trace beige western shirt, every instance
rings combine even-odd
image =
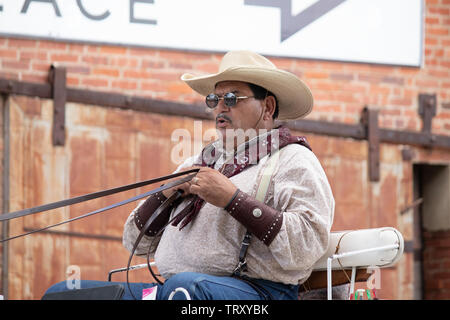
[[[305,147],[297,144],[291,144],[281,149],[264,202],[269,206],[282,212],[283,218],[281,229],[269,246],[253,236],[247,255],[247,276],[288,284],[296,284],[304,282],[309,276],[315,263],[325,252],[327,248],[334,214],[335,203],[327,177],[315,154]],[[156,248],[153,253],[157,267],[162,276],[166,278],[181,272],[195,272],[225,276],[231,275],[237,264],[242,241],[247,229],[222,208],[205,203],[196,218],[180,231],[178,227],[167,226],[161,237],[157,239],[147,236],[142,239],[136,251],[136,255],[147,254],[151,241]],[[255,197],[262,174],[269,156],[260,159],[258,164],[252,165],[229,179],[242,191]],[[134,221],[135,208],[124,225],[123,243],[130,252],[139,233]],[[192,157],[185,161],[176,171],[193,165],[196,158]],[[172,217],[186,205],[188,201],[183,201],[172,213]],[[222,165],[218,161],[215,170]]]

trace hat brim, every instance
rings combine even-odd
[[[307,85],[296,76],[283,70],[277,69],[243,66],[228,68],[222,72],[210,75],[201,76],[197,76],[190,74],[183,74],[181,79],[195,91],[204,96],[213,92],[217,83],[224,81],[238,81],[252,83],[260,86],[272,92],[277,97],[279,110],[278,120],[294,120],[304,117],[311,112],[313,105],[313,97],[311,92]]]

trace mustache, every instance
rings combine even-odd
[[[232,123],[232,122],[231,118],[226,115],[227,114],[221,113],[217,115],[216,118],[216,123],[217,123],[219,118],[222,118],[231,123]]]

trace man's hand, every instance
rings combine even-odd
[[[167,198],[169,198],[172,194],[178,190],[182,190],[183,192],[183,197],[188,195],[191,193],[189,192],[190,186],[190,182],[186,182],[184,183],[176,186],[162,191],[162,194]],[[179,171],[187,171],[193,169],[201,168],[199,167],[189,167],[187,168],[183,168]],[[169,181],[175,181],[176,179],[180,179],[180,177],[178,177],[171,180]]]
[[[195,194],[207,202],[215,206],[223,208],[227,205],[233,196],[237,189],[237,188],[228,178],[218,171],[207,167],[196,167],[201,169],[194,178],[189,182],[190,186],[189,191],[190,194]]]

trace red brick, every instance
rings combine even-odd
[[[89,74],[91,73],[90,68],[91,67],[79,65],[69,65],[71,66],[66,66],[67,73],[69,73],[74,74],[72,73],[79,74]]]
[[[145,56],[147,57],[152,56],[156,56],[160,53],[157,50],[145,48],[140,48],[130,47],[128,51],[128,54],[131,56]]]
[[[329,73],[325,72],[317,71],[306,71],[304,74],[304,76],[306,80],[311,79],[328,79],[329,77]]]
[[[449,34],[449,32],[448,28],[427,28],[426,30],[427,34],[435,35],[440,36],[445,36]]]
[[[315,106],[316,110],[316,111],[325,112],[335,112],[337,113],[342,112],[342,106],[337,104],[332,104],[330,105],[319,105]]]
[[[180,81],[176,82],[174,82],[169,84],[168,87],[169,92],[176,94],[188,94],[192,93],[192,89],[186,84]]]
[[[50,70],[51,64],[50,62],[32,62],[31,67],[32,70],[40,72],[43,71],[43,72],[47,72]]]
[[[348,73],[330,73],[329,77],[330,77],[331,80],[344,81],[350,81],[354,80],[354,74]]]
[[[412,99],[406,98],[393,98],[389,100],[389,104],[397,106],[408,106],[412,105]]]
[[[84,85],[95,87],[108,87],[109,83],[108,84],[108,80],[99,78],[82,78],[81,80],[81,84]]]
[[[8,41],[8,45],[9,47],[22,48],[35,48],[37,43],[35,40],[17,39],[10,38]]]
[[[20,60],[24,61],[25,60],[42,60],[46,61],[48,58],[48,56],[46,52],[40,51],[21,51],[19,55],[20,59]]]
[[[21,79],[22,81],[31,82],[35,82],[44,83],[48,82],[48,74],[44,74],[40,75],[36,74],[30,74],[24,73],[23,75],[22,73]]]
[[[103,67],[101,68],[93,68],[91,73],[94,75],[100,75],[114,77],[118,77],[120,73],[118,69],[114,68],[111,68]]]
[[[51,54],[50,59],[53,62],[77,62],[79,58],[79,56],[74,54],[58,53],[53,53],[55,54]]]
[[[7,60],[3,60],[2,63],[2,67],[4,68],[13,69],[24,70],[28,70],[30,69],[30,65],[29,61],[21,61]]]
[[[108,64],[109,59],[108,58],[107,56],[98,56],[88,55],[84,55],[81,57],[81,61],[87,63],[96,65],[97,64],[104,65]]]
[[[46,49],[63,51],[67,49],[67,44],[63,42],[47,41],[42,40],[38,42],[38,47],[41,48]]]
[[[0,49],[0,55],[1,59],[7,58],[11,58],[16,59],[18,51],[14,49]]]
[[[110,46],[102,46],[100,47],[100,51],[101,53],[112,54],[126,54],[128,49],[126,48],[128,47]]]
[[[124,89],[128,90],[133,89],[137,89],[137,85],[136,81],[120,80],[113,80],[111,83],[111,87],[114,88]]]
[[[71,43],[69,44],[68,45],[68,50],[69,52],[73,52],[84,53],[86,46],[82,44],[77,44]]]
[[[164,81],[180,81],[181,73],[167,72],[162,72],[150,71],[150,78],[154,79],[158,79]]]
[[[429,17],[429,16],[425,18],[426,25],[427,24],[439,24],[439,18],[437,17]]]
[[[67,85],[70,86],[78,86],[80,83],[80,78],[76,76],[71,75],[67,75]]]
[[[439,41],[439,38],[437,37],[427,36],[425,39],[425,43],[426,47],[433,46],[434,46],[438,45]]]
[[[202,73],[216,73],[218,70],[218,64],[215,62],[206,62],[204,63],[196,64],[195,67],[195,69]]]
[[[116,66],[122,67],[137,68],[139,65],[139,59],[135,58],[136,57],[122,56],[119,56],[115,57],[111,57],[110,62],[111,65]]]
[[[143,70],[127,70],[123,72],[124,78],[145,79],[151,78],[151,73]]]
[[[448,16],[450,13],[450,9],[445,7],[438,7],[428,6],[427,9],[430,13],[444,16]]]

